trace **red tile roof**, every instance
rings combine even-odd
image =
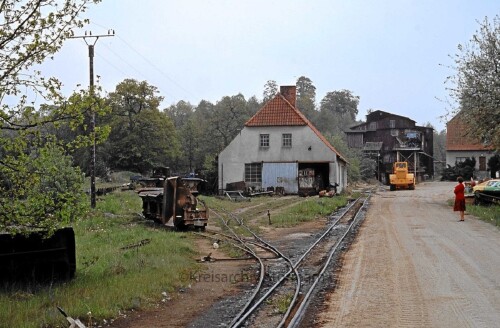
[[[459,113],[454,117],[447,123],[447,128],[446,149],[450,151],[462,151],[485,150],[489,150],[493,147],[486,147],[477,139],[469,135],[468,136],[467,126]]]
[[[307,124],[300,112],[296,109],[286,100],[284,96],[279,93],[272,99],[268,102],[251,118],[245,123],[245,126],[294,126],[307,125]]]
[[[339,156],[339,158],[346,162],[347,161],[328,141],[304,115],[296,108],[279,92],[273,99],[268,102],[252,117],[244,125],[248,127],[265,126],[303,126],[307,125],[320,139],[326,146]]]

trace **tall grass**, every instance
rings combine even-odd
[[[278,227],[287,227],[294,226],[302,222],[310,221],[319,218],[325,217],[332,214],[334,212],[339,208],[345,206],[347,203],[347,198],[343,196],[336,196],[332,198],[320,198],[314,197],[308,198],[302,202],[296,204],[277,213],[271,213],[271,221],[273,226]]]
[[[199,269],[194,260],[195,251],[192,245],[190,236],[186,234],[169,232],[155,225],[140,220],[136,214],[142,209],[139,197],[130,191],[112,193],[98,202],[97,209],[84,218],[74,224],[76,239],[77,269],[75,278],[70,281],[50,286],[4,286],[0,292],[0,327],[66,327],[67,323],[55,306],[60,306],[71,316],[80,318],[85,322],[92,318],[102,323],[102,320],[116,317],[121,310],[146,308],[160,301],[164,292],[172,292],[189,281],[190,274]]]
[[[500,226],[500,205],[489,205],[491,206],[484,205],[467,205],[466,212],[479,218],[496,226]]]

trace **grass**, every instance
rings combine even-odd
[[[56,306],[60,306],[73,317],[79,317],[85,324],[91,319],[95,322],[116,317],[120,311],[147,308],[161,301],[163,292],[171,293],[188,282],[190,274],[199,269],[193,259],[196,255],[190,235],[165,231],[152,224],[139,220],[137,214],[141,209],[141,201],[135,193],[130,191],[111,193],[98,202],[97,210],[89,213],[88,217],[75,223],[73,227],[76,235],[77,269],[75,278],[67,282],[50,286],[4,286],[0,293],[0,327],[67,327],[64,317],[58,312]],[[126,247],[142,242],[146,245],[138,247]]]
[[[266,300],[266,304],[271,305],[273,308],[273,312],[277,314],[285,314],[289,307],[293,298],[293,294],[291,293],[286,293],[288,294],[283,294],[275,297],[271,299]]]
[[[484,205],[467,205],[466,210],[467,213],[475,216],[498,227],[500,226],[500,205],[492,205],[488,206]]]
[[[466,204],[466,213],[474,216],[484,221],[492,224],[500,228],[500,205],[491,204],[487,205],[480,205]],[[454,203],[454,199],[448,199],[447,204],[453,208]]]
[[[276,227],[289,227],[297,225],[302,222],[305,222],[324,217],[329,216],[339,208],[345,206],[347,203],[347,198],[343,196],[337,196],[330,198],[322,198],[314,197],[308,198],[303,201],[285,209],[275,214],[271,213],[271,217],[272,225]],[[261,221],[261,223],[267,222],[267,218]]]
[[[76,237],[77,269],[75,278],[70,281],[49,286],[32,285],[26,286],[0,286],[0,327],[67,327],[67,323],[56,307],[61,306],[70,316],[80,318],[86,325],[91,321],[96,325],[102,325],[104,319],[108,320],[118,316],[119,312],[134,309],[146,309],[157,304],[162,300],[164,291],[174,296],[177,289],[188,284],[190,276],[202,268],[193,260],[199,256],[193,245],[193,238],[191,234],[169,232],[151,223],[140,220],[138,214],[141,210],[141,200],[133,191],[122,192],[117,191],[99,199],[96,210],[89,212],[86,217],[73,224]],[[291,198],[275,199],[270,203],[268,197],[253,198],[251,202],[234,202],[213,197],[202,197],[209,207],[218,210],[236,211],[246,208],[241,214],[247,220],[261,216],[267,225],[267,209],[271,209],[273,226],[288,226],[328,215],[347,202],[345,197],[337,196],[333,198]],[[227,245],[222,246],[235,256],[242,256],[241,252]],[[278,302],[283,305],[287,302],[286,298]],[[143,246],[132,247],[143,242]]]
[[[259,225],[267,225],[268,221],[267,210],[271,215],[271,219],[273,227],[291,227],[307,221],[322,217],[326,217],[347,204],[348,198],[342,194],[331,198],[325,197],[324,198],[312,197],[307,198],[299,197],[275,199],[271,203],[269,197],[262,197],[252,198],[251,202],[233,202],[229,200],[212,197],[207,197],[203,198],[208,207],[216,211],[233,211],[238,210],[242,213],[237,215],[246,222],[257,217],[262,217],[259,221]],[[236,224],[232,226],[244,235],[249,234],[243,229],[239,229]],[[251,228],[258,233],[259,229],[256,225]],[[211,219],[215,219],[213,215]]]

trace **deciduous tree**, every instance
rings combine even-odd
[[[359,96],[354,96],[352,92],[344,89],[344,90],[328,92],[320,103],[320,112],[315,122],[316,126],[323,132],[327,132],[336,135],[344,135],[343,131],[348,127],[354,124],[358,113]]]
[[[117,85],[115,91],[109,94],[109,103],[112,110],[111,115],[108,119],[111,127],[109,138],[104,145],[104,148],[109,155],[108,164],[111,169],[131,170],[143,173],[148,173],[156,166],[173,166],[175,158],[179,157],[179,143],[174,125],[166,112],[161,112],[158,107],[163,99],[155,86],[150,85],[145,81],[139,82],[133,79],[127,79]]]
[[[500,149],[500,16],[496,15],[491,21],[487,17],[482,21],[479,29],[468,43],[464,45],[458,45],[458,52],[453,56],[455,74],[446,80],[452,85],[449,89],[452,97],[457,101],[458,109],[468,123],[468,133],[484,143],[498,150]]]
[[[272,99],[279,91],[278,85],[277,84],[275,80],[268,80],[264,86],[263,97],[263,103],[265,103]]]
[[[45,76],[35,66],[52,57],[61,47],[66,39],[73,35],[73,28],[83,27],[86,21],[80,17],[89,4],[99,2],[99,0],[5,0],[0,2],[0,107],[0,230],[22,233],[34,229],[43,229],[49,232],[54,230],[58,225],[70,221],[82,213],[79,198],[81,194],[81,174],[71,164],[60,148],[54,134],[44,130],[44,126],[66,122],[73,128],[83,123],[84,108],[70,104],[60,92],[61,83],[57,78]],[[49,105],[43,107],[35,103],[34,99],[39,99]],[[72,146],[85,142],[84,137],[72,142]]]
[[[315,105],[316,97],[316,88],[311,80],[304,76],[302,76],[297,79],[296,83],[297,97],[297,101],[296,105],[298,108],[309,120],[314,121],[315,115],[317,114]]]

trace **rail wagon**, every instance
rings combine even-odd
[[[191,227],[198,228],[204,230],[208,222],[208,208],[202,201],[197,198],[198,192],[198,185],[205,180],[199,178],[181,177],[167,177],[163,178],[158,178],[154,186],[142,188],[138,191],[138,195],[142,198],[143,206],[143,215],[147,218],[175,228],[181,230]]]

